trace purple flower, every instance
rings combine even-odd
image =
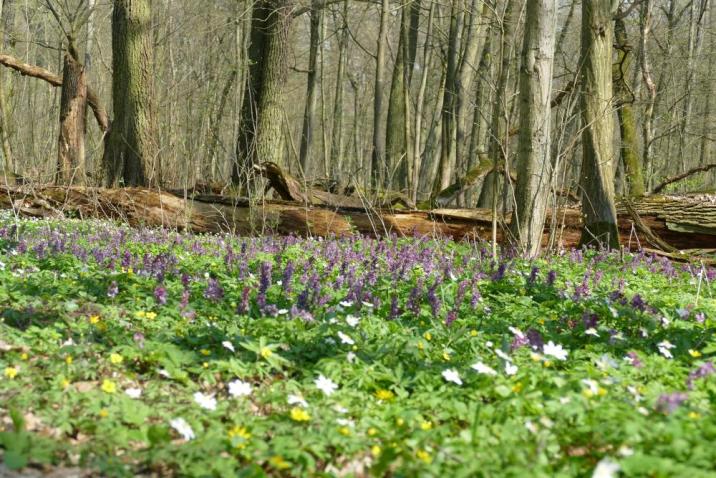
[[[547,285],[552,286],[554,285],[557,275],[556,271],[552,270],[550,270],[547,275],[547,277],[546,281]]]
[[[143,349],[144,347],[144,343],[145,337],[141,332],[137,332],[133,334],[133,339],[137,344],[138,348]]]
[[[154,291],[154,296],[157,302],[161,305],[165,305],[167,302],[167,293],[166,288],[160,285],[161,286],[156,287]]]
[[[107,291],[107,295],[109,298],[113,298],[117,296],[119,292],[118,285],[116,281],[112,281],[109,286]]]
[[[527,331],[526,336],[529,344],[532,349],[536,350],[542,350],[544,346],[544,340],[540,332],[533,328],[531,328]]]
[[[388,320],[395,320],[400,314],[400,310],[397,295],[393,294],[391,298],[391,302],[389,315]]]
[[[706,318],[705,313],[703,312],[698,312],[695,316],[696,321],[700,324],[702,324],[705,322]]]
[[[204,292],[204,296],[205,298],[213,301],[217,301],[223,298],[224,294],[224,291],[217,280],[211,277],[208,282],[207,286]]]
[[[688,394],[684,392],[672,392],[674,393],[663,394],[659,397],[656,403],[656,409],[661,412],[667,414],[673,413],[680,405],[688,399]]]
[[[447,313],[447,315],[445,320],[445,324],[448,328],[457,318],[457,312],[454,308]]]
[[[690,373],[687,380],[688,389],[692,389],[695,381],[706,377],[715,373],[716,371],[713,362],[706,362]]]
[[[596,328],[598,323],[598,315],[594,313],[588,312],[590,311],[585,311],[582,317],[583,324],[585,329]]]
[[[247,313],[249,309],[249,305],[250,289],[249,287],[243,287],[242,293],[241,300],[237,307],[237,312],[239,315],[243,315]]]
[[[639,358],[638,354],[634,351],[631,351],[626,354],[626,356],[631,365],[635,367],[635,368],[639,368],[643,367],[643,364]]]
[[[641,294],[635,294],[632,299],[631,301],[631,305],[633,308],[643,312],[646,308],[646,304],[640,295]]]

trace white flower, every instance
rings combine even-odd
[[[314,382],[317,388],[323,392],[327,396],[331,395],[338,389],[338,385],[328,378],[321,374]]]
[[[346,414],[348,411],[348,409],[339,404],[336,404],[334,407],[334,411],[341,414]]]
[[[536,434],[538,430],[537,426],[531,421],[529,420],[528,419],[525,423],[525,428],[526,426],[527,430],[534,434]]]
[[[125,394],[131,398],[136,399],[137,399],[141,396],[142,392],[143,391],[139,388],[129,388],[125,390]]]
[[[523,332],[517,328],[511,326],[507,328],[516,336],[516,337],[521,339],[525,337]]]
[[[353,304],[353,302],[351,301],[341,301],[340,304],[343,307],[347,308],[352,306]]]
[[[349,314],[346,318],[346,323],[351,327],[355,328],[359,324],[360,320],[360,318]]]
[[[512,361],[511,357],[504,352],[500,349],[495,349],[495,352],[499,357],[508,362],[510,362]]]
[[[305,408],[308,407],[308,403],[306,401],[302,396],[298,395],[291,394],[287,396],[287,401],[289,405],[299,405]]]
[[[586,335],[590,335],[595,337],[599,337],[599,334],[595,328],[588,328],[585,332]]]
[[[201,407],[208,410],[212,410],[212,411],[216,409],[217,403],[216,399],[212,396],[206,395],[200,392],[196,392],[193,396],[195,402]]]
[[[458,385],[462,385],[463,383],[457,371],[453,369],[447,369],[442,372],[442,375],[446,381],[451,382],[452,382]]]
[[[162,376],[166,378],[171,378],[171,375],[166,369],[162,369],[157,372]]]
[[[671,354],[670,349],[672,349],[676,346],[672,344],[667,340],[663,341],[657,345],[658,348],[660,353],[665,357],[670,359],[674,356]]]
[[[230,341],[223,341],[222,344],[224,347],[232,352],[235,352],[235,349],[233,345]]]
[[[353,420],[349,419],[342,418],[338,418],[337,420],[336,418],[336,423],[342,426],[354,427],[355,426],[355,422]]]
[[[289,310],[284,308],[278,310],[278,315],[285,315],[289,313]]]
[[[479,373],[486,375],[497,375],[497,372],[492,368],[488,366],[481,362],[477,362],[470,367]],[[445,372],[443,372],[444,377],[445,376]],[[450,380],[447,378],[446,376],[446,380]]]
[[[343,344],[353,345],[356,343],[355,342],[351,337],[344,333],[339,331],[337,334]]]
[[[618,368],[618,362],[612,358],[609,354],[603,354],[599,359],[595,361],[596,365],[600,370],[604,371],[610,368]]]
[[[242,381],[237,379],[233,381],[228,384],[228,391],[230,395],[235,397],[248,396],[252,393],[252,389],[251,385],[247,382]]]
[[[492,341],[488,341],[485,343],[486,347],[491,348],[493,347],[493,343]]]
[[[598,393],[599,389],[598,383],[594,380],[590,379],[582,379],[581,382],[585,385],[587,386],[591,393],[595,395]]]
[[[362,300],[362,305],[369,308],[373,308],[374,306],[374,304],[369,302],[363,301]]]
[[[355,362],[357,358],[356,354],[353,352],[349,352],[346,357],[347,361],[350,363],[355,363]]]
[[[505,364],[505,374],[509,376],[512,376],[516,374],[518,370],[517,366],[509,362]]]
[[[177,418],[170,421],[170,426],[176,430],[186,441],[191,440],[195,438],[194,432],[189,424],[182,418]]]
[[[568,353],[568,351],[564,349],[561,345],[555,344],[551,341],[544,345],[543,352],[546,355],[550,355],[560,360],[566,360]]]
[[[561,397],[559,400],[560,404],[565,405],[571,402],[571,397]]]
[[[62,345],[63,347],[67,346],[71,346],[75,345],[75,344],[72,338],[70,338],[68,339],[62,343]]]
[[[605,457],[598,463],[592,474],[592,478],[616,478],[621,468],[619,464],[612,461],[609,457]]]

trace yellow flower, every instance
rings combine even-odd
[[[544,319],[539,319],[538,322],[540,325],[544,325],[545,321]]]
[[[202,355],[206,356],[210,355],[210,351],[206,349],[201,349],[200,352]]]
[[[274,455],[276,456],[272,456],[269,460],[269,464],[274,468],[278,470],[283,470],[287,469],[291,467],[291,464],[283,459],[284,458],[278,455]]]
[[[10,379],[14,379],[17,375],[18,373],[18,369],[14,367],[6,367],[4,371],[4,375],[8,378]]]
[[[145,315],[147,319],[152,320],[156,318],[157,316],[158,315],[154,312],[150,312],[152,311],[148,312]]]
[[[262,347],[260,350],[260,355],[265,359],[267,359],[272,356],[273,353],[271,349],[267,347]]]
[[[423,421],[420,426],[422,430],[428,431],[428,430],[432,429],[433,425],[431,421]]]
[[[135,313],[136,317],[141,318],[145,318],[146,316],[146,312],[144,311],[138,311]]]
[[[695,412],[691,411],[690,413],[689,411],[688,417],[695,420],[699,418],[700,418],[700,414],[699,414]]]
[[[22,353],[20,357],[21,359],[21,360],[25,361],[28,360],[29,356],[27,353]]]
[[[396,421],[396,425],[399,426],[403,426],[405,422],[404,419],[400,418],[397,418]]]
[[[116,384],[108,379],[104,379],[101,388],[105,393],[112,394],[116,392]]]
[[[420,351],[424,350],[424,343],[421,341],[419,341],[417,345],[417,347]]]
[[[209,367],[209,363],[207,362],[203,362],[202,365],[202,367],[206,369],[207,368]]]
[[[693,358],[697,358],[701,357],[702,354],[698,351],[691,349],[689,349],[688,352]]]
[[[597,392],[599,396],[605,396],[607,394],[607,390],[605,388],[599,387]]]
[[[548,367],[547,368],[551,367],[552,363],[550,360],[545,360],[543,363],[544,367]]]
[[[595,395],[594,394],[591,389],[584,389],[581,394],[587,398],[591,398]]]
[[[541,360],[541,356],[539,354],[532,352],[530,355],[531,360],[536,362],[540,360]]]
[[[345,436],[349,436],[351,433],[350,429],[348,427],[344,426],[338,429],[339,433]]]
[[[109,416],[109,411],[106,409],[101,409],[98,414],[101,418],[105,418]]]
[[[65,361],[67,365],[71,365],[73,362],[73,357],[71,355],[67,355],[69,356],[66,356]]]
[[[100,322],[100,317],[97,315],[93,315],[89,317],[89,322],[94,325]]]
[[[389,390],[382,389],[375,392],[375,395],[378,400],[387,401],[393,400],[394,396],[395,396],[393,392]]]
[[[424,462],[424,463],[429,464],[432,462],[432,458],[428,452],[424,450],[418,450],[416,453],[417,458]]]
[[[451,360],[451,358],[448,352],[443,352],[442,357],[445,362],[446,360],[446,362]]]
[[[251,434],[245,427],[235,426],[228,431],[228,437],[234,447],[241,449],[245,448],[248,440],[253,436]]]
[[[67,379],[63,379],[61,382],[61,387],[64,389],[68,388],[70,384],[70,381]]]
[[[115,365],[120,364],[123,362],[123,357],[120,355],[116,353],[112,353],[110,356],[110,362]]]
[[[423,335],[423,336],[427,341],[431,341],[432,337],[431,333],[429,332],[425,332]]]
[[[523,386],[521,382],[517,382],[512,388],[512,392],[517,393],[519,393],[523,388]]]
[[[471,330],[470,333],[471,337],[474,337],[478,336],[478,332],[475,330]]]
[[[303,409],[299,407],[295,407],[291,409],[290,414],[291,419],[298,422],[309,421],[311,418],[309,414]]]
[[[374,456],[372,457],[378,458],[380,455],[382,451],[380,446],[376,445],[375,445],[371,447],[371,454]]]
[[[375,436],[378,432],[379,431],[375,428],[372,427],[367,430],[368,437],[369,436]]]

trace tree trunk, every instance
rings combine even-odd
[[[376,68],[374,92],[373,123],[373,149],[371,159],[371,183],[375,188],[379,188],[383,186],[386,176],[387,169],[386,158],[385,131],[383,124],[383,102],[385,75],[385,61],[387,45],[387,27],[388,17],[390,13],[390,0],[382,0],[381,5],[380,22],[377,43]]]
[[[519,95],[520,107],[520,120],[517,167],[518,173],[515,191],[516,202],[512,217],[510,230],[515,237],[519,251],[527,257],[535,257],[539,252],[541,244],[552,177],[552,167],[550,143],[551,89],[555,41],[557,0],[532,0],[527,3],[527,19],[522,54]]]
[[[505,163],[509,139],[508,109],[509,96],[507,91],[513,39],[516,23],[515,4],[517,0],[508,0],[501,19],[499,28],[501,41],[498,59],[501,61],[498,72],[492,111],[492,115],[489,142],[489,155],[496,169]],[[478,202],[478,207],[491,207],[499,193],[499,175],[493,171],[485,178]]]
[[[300,163],[303,174],[308,175],[313,139],[317,100],[317,83],[319,64],[318,60],[321,37],[321,27],[323,12],[323,8],[314,0],[310,14],[310,39],[306,94],[306,102],[304,112],[300,151]]]
[[[336,78],[336,88],[333,109],[333,126],[331,132],[331,163],[333,170],[331,175],[335,178],[343,174],[344,153],[344,135],[343,131],[344,117],[344,94],[345,72],[348,52],[347,51],[349,39],[348,12],[349,0],[344,0],[343,7],[341,28],[338,48],[339,48]]]
[[[283,108],[284,90],[288,72],[289,32],[293,17],[294,0],[258,0],[253,6],[249,60],[250,67],[243,97],[241,120],[237,142],[237,154],[232,173],[232,181],[236,184],[248,185],[252,165],[261,162],[283,163],[284,139],[283,130],[284,112]]]
[[[15,168],[12,150],[9,139],[8,123],[5,85],[4,74],[0,71],[0,141],[2,148],[3,161],[2,166],[3,177],[1,183],[4,184],[13,184],[15,180]],[[6,12],[5,4],[9,2],[5,0],[0,0],[0,23],[2,26],[2,43],[3,47],[7,47],[7,15],[2,15]]]
[[[84,68],[69,52],[64,55],[64,61],[60,108],[60,130],[58,142],[58,158],[56,183],[68,185],[84,185],[86,181],[85,147],[87,92],[86,74]]]
[[[112,19],[112,65],[113,69],[112,86],[114,117],[105,151],[105,184],[112,186],[122,185],[131,186],[157,185],[161,183],[161,167],[157,152],[156,131],[152,104],[153,98],[153,47],[151,33],[151,13],[149,0],[114,0]]]
[[[655,105],[657,96],[657,88],[653,80],[649,60],[648,41],[648,37],[651,30],[652,22],[653,0],[643,0],[641,7],[640,19],[641,39],[641,63],[640,67],[643,81],[647,91],[647,98],[642,125],[642,141],[643,145],[642,158],[642,165],[646,178],[647,188],[651,189],[653,181],[653,154],[654,132],[653,122]]]
[[[628,43],[626,27],[621,15],[622,11],[619,8],[615,22],[615,45],[617,49],[617,61],[612,67],[613,85],[615,98],[617,102],[617,112],[621,141],[620,152],[625,174],[629,188],[629,195],[635,197],[643,196],[645,192],[645,186],[636,130],[636,122],[632,105],[635,99],[634,95],[628,83],[627,75],[631,69],[632,47]]]
[[[581,98],[583,131],[582,132],[583,156],[580,184],[583,192],[582,209],[585,219],[581,245],[595,245],[608,248],[617,248],[619,244],[614,197],[614,174],[612,80],[613,23],[610,2],[603,0],[584,0],[582,8],[581,52],[580,56],[582,93]]]

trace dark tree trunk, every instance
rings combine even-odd
[[[87,87],[84,67],[75,60],[68,52],[64,58],[60,111],[60,130],[58,144],[57,184],[65,184],[84,185],[86,178],[85,155],[86,110],[87,104]]]

